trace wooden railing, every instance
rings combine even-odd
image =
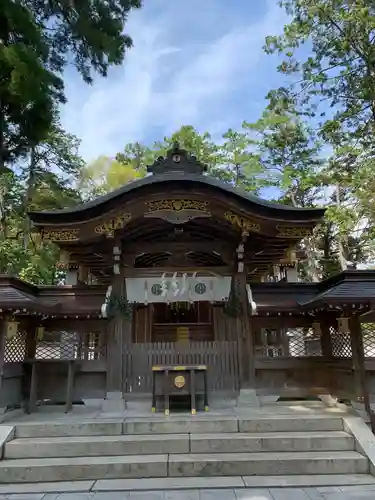
[[[133,344],[125,351],[124,370],[125,392],[140,393],[147,393],[152,391],[152,366],[157,364],[168,365],[208,365],[208,382],[210,391],[227,391],[236,392],[239,388],[239,372],[237,342],[160,342],[158,343],[145,343]]]

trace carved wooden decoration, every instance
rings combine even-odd
[[[148,207],[148,211],[144,215],[145,218],[159,218],[175,224],[183,224],[193,219],[198,218],[211,217],[211,213],[207,209],[209,202],[207,201],[192,200],[186,199],[164,199],[162,200],[156,200],[145,202]]]
[[[77,241],[79,234],[79,229],[42,229],[42,239],[55,242],[60,242]]]
[[[228,221],[235,226],[239,227],[242,231],[251,232],[259,232],[261,228],[260,229],[260,224],[256,223],[245,217],[236,214],[232,212],[225,212],[224,214],[224,218]]]
[[[115,230],[124,228],[127,223],[131,220],[131,213],[124,213],[119,215],[108,220],[108,221],[98,225],[94,229],[97,234],[101,235],[105,235],[108,237],[114,237]]]
[[[287,238],[300,239],[312,235],[312,230],[311,228],[305,227],[277,225],[276,227],[277,231],[277,235],[276,236],[280,238]]]

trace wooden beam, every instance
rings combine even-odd
[[[231,249],[231,245],[226,244],[221,240],[203,241],[199,242],[195,241],[170,241],[158,241],[150,243],[146,245],[142,242],[136,243],[125,244],[124,249],[124,254],[129,254],[137,255],[143,253],[153,253],[166,252],[173,253],[182,251],[186,253],[193,251],[200,251],[209,253],[214,252],[220,253],[227,251],[233,251],[234,253],[235,248]]]
[[[143,268],[127,268],[125,272],[126,277],[145,277],[158,276],[164,273],[168,273],[169,275],[175,272],[182,273],[189,273],[198,272],[202,274],[206,273],[211,275],[212,273],[225,276],[233,274],[233,266],[214,266],[210,267],[204,266],[177,266],[175,267],[165,267]]]

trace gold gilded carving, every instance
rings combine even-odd
[[[260,230],[260,224],[256,223],[255,223],[249,219],[243,216],[238,215],[232,212],[225,212],[224,214],[224,218],[228,221],[232,223],[233,225],[238,226],[241,230],[251,232],[259,232]]]
[[[52,241],[58,242],[69,241],[77,241],[78,239],[79,229],[62,229],[56,230],[50,229],[46,229],[42,231],[42,239]]]
[[[113,237],[114,235],[114,231],[118,229],[122,229],[131,219],[131,213],[124,213],[113,218],[108,220],[108,221],[98,225],[95,228],[95,233],[102,235],[104,234],[108,236]]]
[[[210,202],[204,201],[181,199],[168,199],[166,200],[158,200],[146,202],[148,206],[148,210],[144,215],[145,218],[160,218],[174,224],[183,224],[193,219],[211,217],[211,213],[206,209]]]
[[[277,227],[276,225],[277,233],[277,237],[284,238],[293,238],[298,239],[306,237],[312,235],[312,229],[310,228],[304,227],[288,226],[284,226],[278,225]]]
[[[176,388],[180,389],[184,387],[186,382],[184,376],[180,375],[178,376],[176,376],[174,380],[174,384]]]
[[[205,211],[210,203],[207,201],[203,201],[184,199],[168,199],[164,200],[158,200],[146,202],[146,204],[148,207],[148,213],[164,210],[178,211],[187,210]]]

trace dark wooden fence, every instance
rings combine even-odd
[[[152,373],[151,369],[153,365],[189,365],[193,364],[208,365],[208,382],[210,391],[228,391],[235,392],[239,390],[239,371],[237,342],[206,342],[176,342],[144,343],[132,344],[124,353],[124,392],[131,393],[150,393],[152,389]]]

